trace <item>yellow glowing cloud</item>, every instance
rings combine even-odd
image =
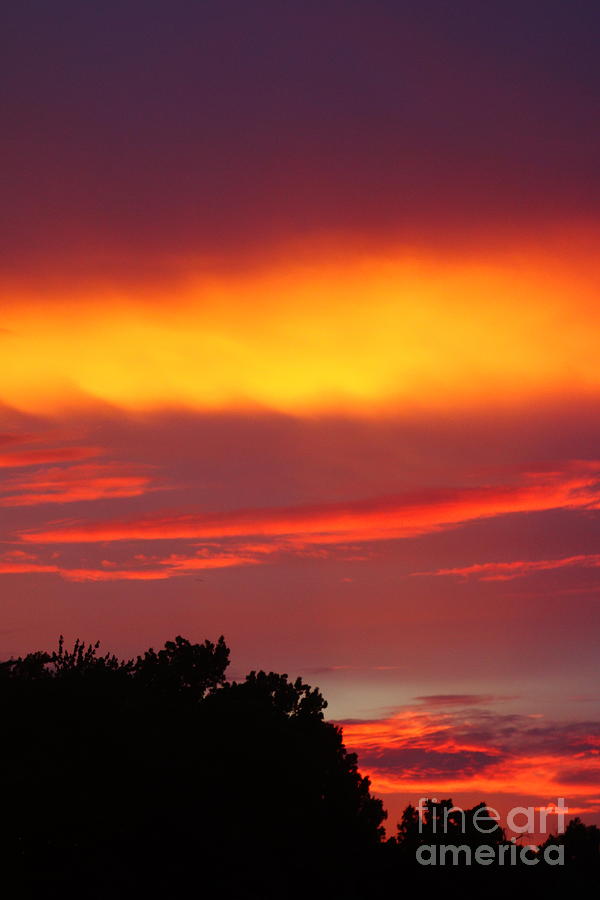
[[[176,406],[206,409],[257,407],[293,412],[340,410],[363,412],[384,409],[412,410],[516,403],[533,399],[600,391],[600,314],[596,301],[600,273],[589,257],[522,252],[444,262],[422,256],[351,257],[347,261],[282,264],[230,277],[199,279],[147,300],[134,293],[60,298],[14,296],[5,303],[0,340],[0,402],[33,412],[48,412],[96,399],[131,411]]]

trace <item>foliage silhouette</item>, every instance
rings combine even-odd
[[[396,841],[401,858],[406,862],[415,863],[417,849],[424,845],[465,845],[473,850],[481,846],[495,847],[506,842],[505,832],[492,816],[483,802],[470,809],[463,810],[455,807],[451,799],[444,799],[437,801],[429,799],[424,805],[422,821],[417,810],[413,805],[407,806],[397,827]]]
[[[223,639],[196,645],[179,636],[157,652],[151,648],[135,660],[123,661],[79,641],[68,651],[61,637],[57,652],[36,653],[0,664],[0,699],[6,736],[2,751],[3,793],[6,813],[3,819],[4,871],[43,896],[80,896],[83,883],[90,897],[188,896],[191,883],[206,890],[218,885],[220,896],[291,896],[314,881],[340,880],[340,873],[351,873],[381,840],[385,815],[381,802],[370,795],[369,782],[358,773],[356,756],[345,751],[340,730],[324,720],[325,702],[319,691],[279,673],[251,672],[242,683],[225,681],[230,652]]]
[[[600,830],[597,826],[584,824],[577,816],[569,822],[563,834],[552,835],[542,844],[540,849],[554,845],[563,845],[565,849],[565,860],[567,864],[589,867],[597,867],[599,863],[600,839]]]

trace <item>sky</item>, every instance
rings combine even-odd
[[[464,805],[485,800],[499,809],[564,802],[587,821],[600,821],[600,340],[599,7],[591,1],[391,0],[104,2],[24,1],[0,12],[2,223],[0,259],[0,654],[3,658],[80,637],[127,656],[181,634],[195,641],[226,635],[237,678],[252,668],[289,672],[319,686],[389,813],[392,833],[404,803],[435,794]]]

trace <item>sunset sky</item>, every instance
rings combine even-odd
[[[506,807],[564,801],[572,813],[600,822],[600,170],[600,6],[588,0],[314,0],[193,0],[22,1],[1,12],[0,477],[0,657],[54,646],[60,632],[129,656],[181,633],[194,641],[226,635],[238,678],[253,667],[284,671],[318,685],[390,812],[390,832],[406,802],[430,795]]]

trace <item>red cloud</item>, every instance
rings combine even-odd
[[[54,562],[43,562],[35,555],[16,550],[7,552],[0,557],[0,574],[56,574],[68,581],[80,582],[89,581],[103,582],[116,581],[149,581],[162,580],[196,571],[251,565],[258,563],[258,557],[234,549],[227,551],[216,548],[210,553],[204,550],[195,555],[172,554],[164,558],[148,558],[138,554],[133,561],[123,565],[103,559],[99,567],[71,567]]]
[[[536,716],[498,714],[485,709],[467,708],[437,712],[406,707],[386,719],[342,722],[346,745],[359,754],[362,771],[370,777],[376,791],[428,796],[435,792],[439,795],[450,795],[461,792],[474,792],[482,795],[504,793],[525,796],[535,795],[546,800],[559,797],[576,798],[585,802],[597,797],[600,777],[600,759],[595,748],[600,736],[600,722],[580,722],[570,723],[550,722]]]
[[[0,446],[17,443],[27,443],[34,439],[34,436],[23,433],[0,433]]]
[[[0,562],[0,574],[17,574],[40,573],[51,573],[55,574],[59,573],[59,568],[55,565],[46,565],[28,561],[22,562],[8,560]]]
[[[474,705],[478,705],[512,699],[515,698],[496,695],[484,694],[438,694],[434,695],[423,695],[415,697],[414,699],[425,706],[430,707],[440,707],[440,708],[457,706],[464,707]]]
[[[0,491],[0,506],[8,507],[29,506],[50,503],[65,503],[104,498],[129,497],[141,495],[150,489],[150,476],[131,471],[131,467],[116,463],[94,465],[82,465],[65,467],[45,468],[26,475],[5,480]]]
[[[51,463],[77,461],[102,455],[103,451],[99,448],[88,446],[73,446],[71,447],[47,448],[39,448],[0,454],[0,468],[16,468],[42,465]]]
[[[591,508],[600,501],[600,462],[574,461],[552,471],[541,471],[522,475],[520,481],[502,485],[431,490],[370,500],[279,508],[259,508],[220,513],[163,515],[128,521],[91,522],[21,533],[22,541],[37,543],[66,543],[127,540],[204,539],[257,536],[286,538],[306,544],[322,544],[409,537],[428,533],[478,519],[510,514],[563,508],[574,509]]]
[[[501,581],[510,580],[536,572],[572,567],[580,567],[593,568],[600,567],[600,554],[582,554],[573,556],[553,559],[521,561],[495,562],[476,564],[464,567],[440,569],[436,571],[411,573],[415,576],[457,576],[467,578],[472,576],[482,581]]]

